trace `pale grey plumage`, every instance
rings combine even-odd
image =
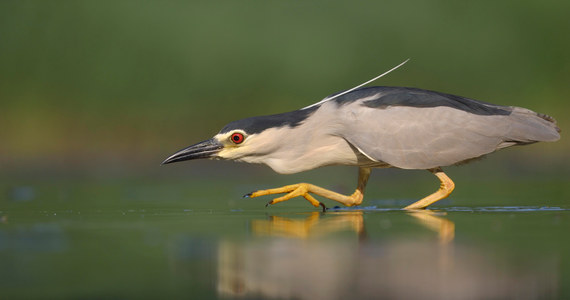
[[[313,198],[308,193],[320,195],[349,206],[360,204],[371,168],[394,167],[404,169],[427,169],[441,180],[440,190],[406,207],[410,209],[423,208],[449,195],[455,184],[442,172],[441,167],[462,163],[510,146],[527,144],[543,141],[557,141],[560,137],[554,118],[519,107],[496,105],[458,96],[414,88],[392,87],[368,87],[332,95],[315,104],[296,111],[273,115],[247,118],[229,123],[213,138],[178,151],[163,162],[167,163],[198,158],[216,158],[266,164],[278,173],[289,174],[329,165],[353,165],[359,167],[358,187],[354,194],[345,196],[305,183],[247,194],[254,197],[270,194],[289,193],[270,202],[272,204],[302,195],[315,206],[324,205]]]
[[[337,133],[369,158],[403,169],[427,169],[455,164],[487,154],[502,148],[518,144],[526,144],[541,141],[554,141],[560,138],[554,123],[529,110],[517,107],[504,108],[512,112],[508,115],[477,115],[465,111],[444,106],[424,108],[401,106],[393,106],[382,109],[371,109],[362,105],[362,101],[356,101],[340,109],[336,107],[341,125]]]
[[[379,167],[395,167],[405,169],[428,169],[456,164],[488,154],[499,149],[518,144],[526,144],[542,141],[556,141],[559,137],[558,129],[551,118],[520,107],[500,106],[465,98],[456,99],[450,98],[455,96],[411,88],[374,87],[357,90],[343,97],[293,112],[270,117],[256,117],[232,123],[224,128],[223,133],[242,127],[247,133],[253,123],[257,134],[263,136],[263,144],[249,156],[235,158],[247,162],[267,164],[279,173],[289,174],[334,164]],[[390,105],[371,105],[370,101],[385,102]],[[296,122],[285,122],[284,116]],[[420,99],[414,99],[415,95],[421,95]],[[408,100],[398,102],[394,98]],[[281,120],[278,125],[274,120]],[[266,127],[266,122],[273,122]],[[464,101],[460,106],[458,101]]]

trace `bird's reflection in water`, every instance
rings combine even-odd
[[[221,296],[236,298],[249,298],[253,297],[283,299],[368,299],[387,298],[426,299],[529,298],[553,297],[557,287],[556,262],[547,260],[541,263],[539,269],[523,270],[518,266],[509,269],[506,264],[497,264],[500,258],[486,256],[485,250],[464,246],[454,245],[455,226],[442,212],[426,211],[398,212],[395,217],[403,218],[415,227],[409,231],[425,228],[435,232],[430,237],[401,234],[391,235],[387,237],[367,238],[364,219],[365,213],[361,211],[345,211],[329,213],[313,213],[303,218],[273,216],[266,220],[253,220],[251,228],[257,238],[241,243],[222,241],[219,246],[218,257],[218,291]],[[347,235],[341,232],[352,232]]]
[[[363,212],[359,211],[333,214],[331,218],[320,218],[323,213],[317,212],[313,212],[303,219],[299,219],[277,216],[270,216],[269,220],[252,220],[252,231],[259,236],[285,237],[307,239],[326,235],[330,233],[346,230],[353,231],[358,234],[363,234],[364,230]]]
[[[455,237],[455,224],[451,221],[443,217],[447,213],[428,210],[411,210],[406,213],[418,220],[421,225],[434,231],[438,234],[440,243],[445,245],[453,241]]]

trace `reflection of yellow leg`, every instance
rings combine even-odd
[[[371,171],[371,168],[359,168],[358,186],[355,192],[350,196],[344,195],[307,183],[303,183],[295,184],[273,189],[263,190],[258,191],[245,195],[248,197],[256,197],[274,194],[287,193],[286,195],[274,199],[266,204],[274,204],[285,201],[295,197],[301,196],[303,197],[316,207],[321,206],[325,209],[324,205],[310,195],[310,193],[318,195],[341,203],[347,206],[352,206],[359,205],[362,201],[365,187]]]
[[[441,217],[447,214],[445,213],[432,211],[430,210],[410,210],[409,214],[419,220],[422,224],[438,233],[442,244],[446,244],[450,242],[454,239],[455,229],[455,224],[451,221],[445,218]]]
[[[284,237],[305,238],[321,236],[349,229],[361,235],[364,230],[363,212],[355,210],[353,211],[334,212],[331,214],[326,214],[327,217],[321,218],[324,214],[317,212],[313,212],[304,219],[299,219],[277,216],[273,216],[268,220],[253,220],[251,228],[256,235],[264,235]]]
[[[307,238],[310,234],[314,226],[320,222],[320,212],[314,212],[305,219],[294,219],[277,216],[271,216],[270,220],[252,220],[252,230],[255,234],[260,235],[279,236],[286,237]]]
[[[449,196],[453,190],[455,186],[452,180],[443,172],[441,168],[437,167],[439,168],[429,169],[429,171],[438,177],[441,183],[439,190],[432,194],[412,204],[405,207],[404,209],[423,209],[432,204],[436,202]]]

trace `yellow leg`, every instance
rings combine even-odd
[[[314,198],[310,193],[318,195],[341,203],[346,206],[352,206],[359,205],[362,201],[365,187],[367,183],[371,170],[370,168],[359,168],[358,186],[355,192],[349,196],[344,195],[307,183],[303,183],[295,184],[273,189],[261,190],[245,195],[245,197],[257,197],[266,195],[286,193],[286,195],[274,199],[267,203],[267,205],[274,204],[285,201],[295,197],[302,196],[311,203],[314,207],[323,206],[323,212],[326,208],[325,205]]]
[[[405,207],[404,209],[423,209],[432,204],[436,202],[449,196],[453,190],[455,185],[451,179],[444,173],[442,169],[438,167],[438,168],[431,169],[427,170],[429,171],[438,177],[441,183],[439,190],[432,194],[412,204]]]

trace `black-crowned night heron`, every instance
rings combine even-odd
[[[425,169],[437,176],[442,183],[438,191],[404,208],[422,209],[448,196],[454,188],[454,182],[442,171],[441,167],[459,164],[485,155],[500,149],[516,145],[524,145],[542,141],[557,141],[560,137],[554,118],[520,107],[496,105],[458,96],[415,88],[399,87],[366,87],[332,95],[317,103],[298,110],[274,115],[252,117],[231,122],[212,138],[180,150],[165,160],[163,164],[201,158],[223,159],[265,164],[280,174],[290,174],[330,165],[348,165],[360,167],[356,192],[347,196],[307,183],[295,184],[273,189],[261,190],[245,195],[251,197],[287,193],[267,203],[275,204],[301,195],[316,207],[324,205],[313,197],[311,193],[351,206],[360,205],[363,199],[364,190],[372,168]]]

